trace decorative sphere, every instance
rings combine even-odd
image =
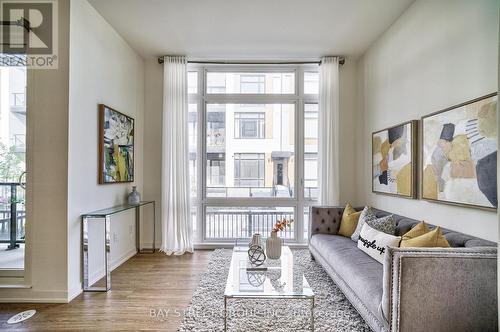
[[[263,264],[266,259],[266,256],[262,247],[258,245],[251,245],[248,251],[248,255],[251,265],[255,266],[259,266]]]

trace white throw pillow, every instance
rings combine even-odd
[[[384,233],[373,228],[366,223],[362,227],[357,246],[360,249],[379,262],[383,264],[383,261],[386,250],[386,246],[398,247],[401,240],[401,236],[396,236]]]

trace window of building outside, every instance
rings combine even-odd
[[[235,153],[234,158],[234,182],[236,187],[264,187],[264,154],[244,153]]]
[[[196,243],[214,243],[231,241],[258,232],[267,237],[276,221],[284,218],[295,220],[293,226],[281,235],[288,242],[305,242],[307,238],[308,208],[317,202],[317,182],[318,166],[317,157],[318,135],[318,67],[314,65],[249,66],[245,65],[198,65],[190,65],[188,73],[191,189],[194,227],[196,231]]]
[[[252,113],[248,112],[236,112],[235,115],[235,138],[248,139],[255,139],[253,138],[263,139],[265,136],[265,112],[256,112]]]
[[[207,186],[219,187],[223,187],[225,183],[225,161],[222,157],[224,155],[215,153],[213,154],[207,154]]]

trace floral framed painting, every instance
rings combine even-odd
[[[416,198],[416,159],[417,153],[416,149],[417,133],[417,128],[418,124],[417,120],[413,120],[401,124],[372,133],[372,192],[408,198]]]
[[[135,138],[134,125],[134,119],[103,104],[99,104],[99,184],[134,182],[134,142]]]
[[[498,205],[497,190],[497,152],[498,148],[497,105],[497,94],[493,93],[422,117],[421,197],[426,200],[462,206],[496,210]]]

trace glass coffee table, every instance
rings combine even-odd
[[[259,267],[252,267],[249,262],[247,253],[248,247],[234,247],[224,295],[224,331],[227,331],[227,305],[229,299],[254,299],[263,300],[267,299],[300,300],[310,300],[310,318],[311,330],[314,331],[314,309],[315,295],[304,276],[302,269],[294,263],[293,254],[288,246],[283,246],[281,258],[277,260],[267,259],[265,263]]]

